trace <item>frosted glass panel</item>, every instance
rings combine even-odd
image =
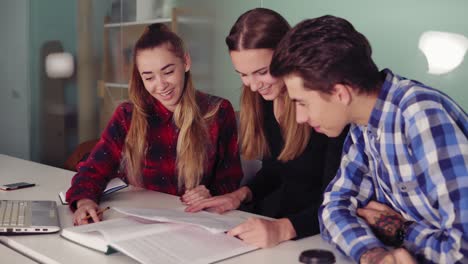
[[[337,0],[319,1],[298,0],[286,2],[279,0],[263,0],[264,6],[278,11],[288,19],[290,23],[295,24],[306,18],[311,18],[328,14],[340,16],[348,20],[369,39],[373,49],[373,57],[380,69],[389,68],[396,73],[409,78],[418,80],[426,84],[443,91],[456,100],[466,111],[468,107],[468,91],[466,87],[468,82],[468,70],[467,55],[463,57],[458,67],[444,74],[430,74],[428,62],[424,54],[419,48],[420,37],[427,31],[435,31],[456,34],[464,38],[468,38],[468,21],[465,16],[468,9],[468,2],[463,0],[443,1],[430,0],[426,1],[419,0],[411,1],[398,0],[390,1],[378,1],[366,0],[344,1]],[[444,57],[450,56],[451,48],[446,47]]]

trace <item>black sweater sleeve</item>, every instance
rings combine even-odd
[[[298,213],[285,217],[290,220],[296,232],[296,236],[293,240],[299,239],[316,234],[320,233],[319,226],[318,217],[317,213],[319,208],[321,204],[321,201],[314,202],[307,208]]]
[[[318,210],[323,200],[323,193],[329,183],[336,175],[341,160],[343,143],[348,133],[349,127],[348,125],[338,137],[328,139],[326,148],[323,173],[322,176],[320,192],[320,199],[318,200],[312,201],[308,207],[298,213],[287,216],[287,217],[291,222],[295,230],[297,235],[294,239],[298,239],[319,233]]]
[[[256,176],[246,185],[251,191],[253,200],[260,200],[267,196],[275,190],[278,189],[281,184],[281,179],[278,173],[275,173],[274,170],[275,164],[279,161],[275,161],[271,159],[262,159],[262,165],[261,169],[257,172]]]
[[[296,191],[301,197],[296,198],[290,197],[286,199],[290,201],[290,206],[295,206],[297,210],[290,211],[285,215],[291,222],[296,232],[296,239],[298,239],[319,233],[318,210],[322,201],[322,190],[325,183],[323,178],[328,149],[328,143],[329,139],[324,135],[312,132],[309,143],[304,153],[294,161],[296,168],[300,168],[301,175],[300,178],[305,187],[296,186]],[[293,194],[292,191],[287,193]]]

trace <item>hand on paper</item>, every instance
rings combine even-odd
[[[201,210],[207,209],[207,211],[218,213],[220,214],[224,212],[237,209],[243,201],[251,199],[251,193],[250,189],[246,187],[242,187],[242,188],[230,193],[210,198],[198,201],[192,204],[184,210],[187,212],[197,212]]]
[[[192,189],[186,191],[180,198],[183,203],[187,205],[190,205],[201,200],[212,197],[208,189],[203,185],[198,185],[198,186]]]
[[[416,262],[405,248],[400,248],[389,251],[383,248],[375,248],[366,252],[361,256],[360,261],[361,264],[369,264],[373,263],[374,264],[416,264]]]
[[[74,226],[75,225],[79,225],[88,224],[90,220],[92,219],[93,221],[98,223],[101,219],[97,212],[99,209],[98,205],[92,200],[90,199],[82,199],[77,202],[77,209],[74,214],[73,219]],[[88,214],[92,218],[88,219],[87,219]]]
[[[269,220],[258,218],[250,218],[245,222],[232,229],[228,233],[228,235],[235,236],[241,239],[247,243],[261,248],[272,247],[284,241],[290,240],[296,236],[296,232],[289,219],[284,218],[275,220]]]
[[[402,216],[389,207],[383,204],[373,201],[369,202],[364,208],[357,209],[357,214],[366,221],[373,230],[377,237],[383,242],[390,241],[394,240],[397,235],[397,230],[401,228],[405,220]]]
[[[207,199],[202,200],[191,205],[184,210],[187,212],[197,212],[201,210],[207,209],[208,211],[217,213],[221,214],[222,213],[230,210],[234,210],[238,208],[241,202],[231,193],[223,195],[214,197]]]
[[[415,260],[407,250],[403,248],[398,248],[391,251],[390,251],[391,253],[394,257],[396,261],[396,263],[401,264],[417,264],[416,260]]]

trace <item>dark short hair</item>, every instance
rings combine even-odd
[[[228,47],[229,51],[239,51],[245,49],[275,49],[285,34],[289,31],[291,27],[287,21],[278,13],[272,10],[264,8],[256,8],[243,13],[234,24],[225,40]]]
[[[271,76],[280,77],[295,74],[302,79],[307,89],[317,90],[331,94],[334,84],[345,84],[364,92],[369,93],[379,89],[378,84],[380,75],[377,67],[371,57],[371,47],[366,37],[357,31],[350,22],[341,18],[328,15],[316,18],[304,20],[291,29],[280,42],[274,53],[270,67]]]

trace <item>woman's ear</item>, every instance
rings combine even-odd
[[[187,53],[185,53],[184,58],[185,73],[186,72],[188,72],[190,70],[191,66],[191,58],[189,54]]]

